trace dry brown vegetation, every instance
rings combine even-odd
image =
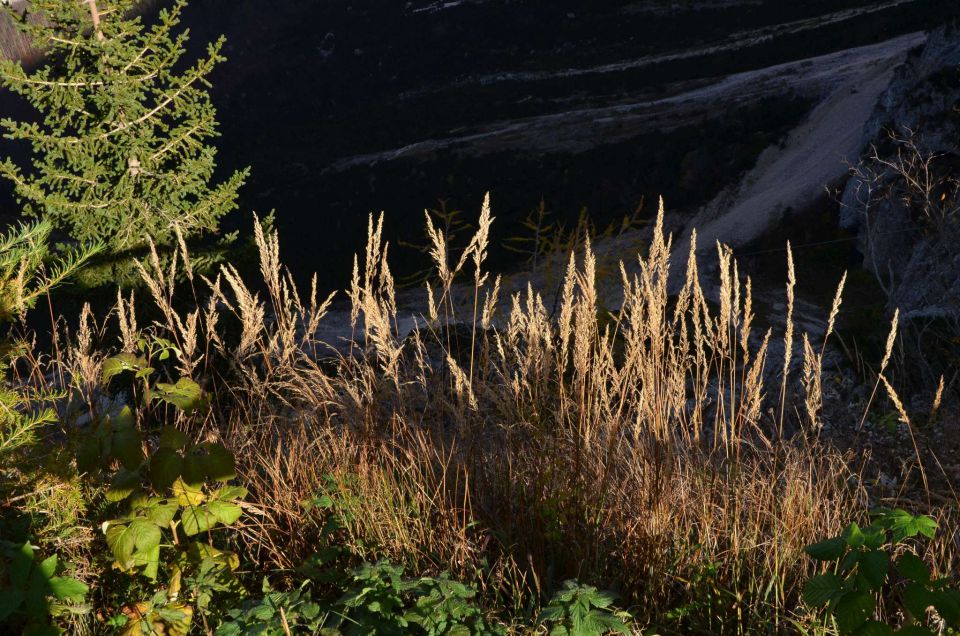
[[[802,548],[863,516],[873,503],[865,486],[862,455],[841,453],[818,439],[823,342],[812,342],[806,334],[755,332],[750,279],[742,280],[730,252],[720,247],[720,304],[706,300],[691,252],[682,293],[670,298],[666,288],[672,242],[662,232],[662,209],[648,252],[632,276],[621,267],[624,302],[619,312],[603,316],[598,307],[595,260],[589,240],[570,259],[555,316],[533,288],[504,300],[483,267],[492,219],[488,198],[469,246],[452,263],[444,234],[427,223],[436,270],[416,331],[399,334],[396,294],[380,220],[370,220],[368,245],[356,262],[349,295],[353,339],[334,348],[313,336],[333,300],[300,294],[280,262],[278,236],[256,232],[265,291],[255,292],[230,265],[212,280],[194,274],[185,245],[167,267],[156,254],[140,268],[160,320],[138,326],[135,298],[118,297],[119,347],[131,351],[143,334],[165,337],[177,345],[176,368],[204,384],[214,407],[203,417],[181,417],[181,425],[201,437],[221,440],[237,454],[242,482],[251,489],[241,552],[263,570],[297,566],[314,551],[322,518],[304,512],[303,502],[322,492],[336,499],[351,547],[366,559],[389,558],[422,573],[449,570],[479,586],[486,601],[524,613],[566,577],[595,582],[617,590],[640,621],[699,631],[793,629],[808,620],[797,593],[814,568]],[[101,362],[110,346],[88,308],[60,369],[91,411],[97,411]],[[801,375],[794,383],[789,363],[769,360],[769,343],[779,337],[803,359]],[[943,565],[956,561],[952,532],[931,549]],[[831,330],[840,307],[842,284],[827,320]],[[197,303],[184,309],[183,294],[191,292]],[[462,307],[453,296],[474,299]]]

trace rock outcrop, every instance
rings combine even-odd
[[[899,308],[903,317],[960,320],[960,191],[960,25],[950,25],[932,32],[923,48],[913,52],[895,73],[863,130],[863,145],[868,149],[843,189],[840,222],[843,227],[856,230],[865,268],[873,271],[889,296],[889,309]]]

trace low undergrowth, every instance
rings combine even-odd
[[[870,522],[874,500],[861,455],[837,450],[821,440],[823,355],[841,304],[840,289],[816,342],[792,323],[794,278],[790,267],[785,333],[755,328],[751,289],[728,250],[719,247],[719,292],[707,298],[691,251],[680,293],[668,294],[668,272],[681,271],[659,219],[646,255],[620,267],[622,308],[605,312],[589,240],[572,253],[555,303],[531,287],[509,296],[483,269],[492,218],[487,200],[470,243],[455,252],[427,217],[433,273],[413,329],[403,328],[380,221],[370,220],[368,247],[357,257],[345,307],[298,290],[281,263],[277,235],[256,230],[263,281],[247,282],[228,264],[212,280],[194,272],[187,248],[162,264],[156,253],[138,266],[149,299],[120,294],[107,316],[87,306],[74,333],[59,330],[48,352],[24,345],[13,351],[1,443],[4,461],[0,622],[33,633],[212,634],[320,634],[888,633],[856,629],[942,629],[949,622],[956,528],[952,506],[897,500],[898,515],[921,528],[907,538],[894,522]],[[885,375],[896,332],[894,328],[876,381],[897,406],[900,400]],[[319,342],[318,326],[343,314],[342,340]],[[30,439],[7,447],[5,440],[23,427]],[[8,281],[28,277],[14,267]]]

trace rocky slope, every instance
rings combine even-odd
[[[960,61],[960,29],[954,26],[938,29],[931,34],[925,46],[899,67],[863,129],[861,143],[869,148],[858,171],[847,182],[842,195],[841,224],[857,231],[865,266],[874,272],[889,295],[889,306],[899,308],[906,319],[933,318],[960,320],[960,252],[957,247],[960,236]]]

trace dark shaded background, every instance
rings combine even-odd
[[[484,191],[493,191],[496,217],[495,240],[519,233],[518,223],[543,199],[555,218],[571,223],[584,207],[599,224],[618,218],[662,193],[674,210],[702,203],[752,165],[758,153],[802,120],[811,103],[791,95],[772,98],[669,132],[651,130],[625,142],[607,143],[599,138],[592,149],[576,154],[541,154],[515,149],[474,159],[446,152],[422,161],[392,161],[333,174],[324,171],[338,159],[475,130],[484,124],[656,95],[669,83],[728,74],[870,43],[940,24],[959,12],[949,0],[922,0],[795,35],[779,35],[743,50],[654,65],[638,70],[535,81],[474,82],[470,79],[484,74],[591,66],[725,41],[732,33],[809,18],[865,4],[858,0],[753,1],[724,8],[654,12],[643,10],[672,3],[603,0],[485,1],[439,11],[415,11],[432,3],[395,0],[193,0],[185,15],[195,47],[225,33],[229,60],[215,72],[213,94],[221,117],[220,161],[222,174],[249,165],[253,173],[242,193],[241,210],[227,225],[249,230],[249,213],[275,210],[286,261],[300,274],[319,271],[324,287],[340,286],[346,281],[353,251],[362,246],[368,212],[386,210],[388,236],[415,242],[422,238],[422,210],[444,201],[475,219]],[[411,271],[422,262],[415,250],[392,251],[399,269]],[[2,112],[23,112],[1,96]],[[494,258],[508,265],[506,253],[494,250]],[[6,195],[0,209],[12,203]]]

